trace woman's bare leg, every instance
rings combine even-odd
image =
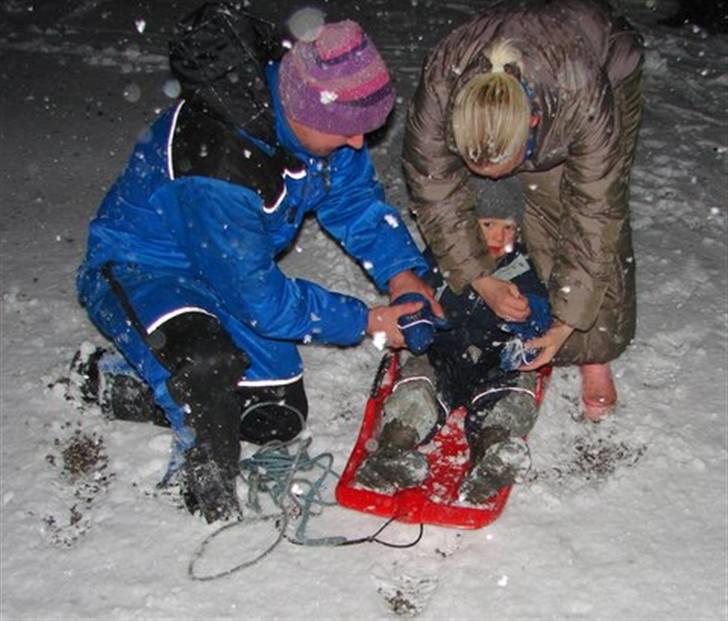
[[[584,364],[580,367],[582,378],[582,405],[584,416],[593,422],[598,422],[614,412],[617,401],[617,393],[609,364]]]

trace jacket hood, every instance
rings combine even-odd
[[[264,70],[267,63],[280,59],[285,51],[282,34],[274,24],[263,20],[231,3],[206,3],[180,21],[169,46],[170,66],[173,76],[180,81],[182,97],[189,99],[201,99],[220,118],[267,142],[273,139],[273,113]]]

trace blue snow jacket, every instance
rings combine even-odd
[[[185,162],[172,162],[176,125],[188,102],[182,101],[162,114],[137,144],[126,169],[108,193],[90,227],[88,250],[78,278],[80,297],[94,322],[124,351],[124,340],[115,324],[125,319],[107,309],[108,284],[100,272],[107,264],[125,289],[142,325],[151,332],[156,322],[185,305],[215,314],[253,361],[244,378],[252,382],[299,376],[303,368],[295,347],[283,343],[314,342],[352,346],[365,336],[368,306],[354,297],[328,290],[308,280],[287,277],[276,264],[279,257],[289,249],[307,214],[313,214],[324,229],[363,266],[380,291],[385,292],[390,278],[409,268],[421,276],[428,268],[398,212],[386,202],[367,150],[341,147],[326,157],[311,156],[298,141],[284,118],[277,92],[277,64],[272,63],[265,69],[275,114],[276,146],[239,132],[259,153],[268,154],[273,162],[279,152],[286,152],[289,164],[282,168],[281,191],[271,199],[259,190],[219,178],[178,174]],[[243,157],[255,157],[244,149]]]

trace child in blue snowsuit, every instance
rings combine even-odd
[[[370,309],[358,298],[326,289],[310,281],[285,276],[276,261],[290,246],[308,213],[314,215],[322,227],[362,264],[378,288],[394,297],[415,290],[436,304],[430,288],[419,278],[428,268],[397,211],[385,202],[362,136],[384,124],[395,97],[386,67],[371,41],[354,21],[323,25],[314,41],[298,41],[288,52],[270,25],[231,5],[206,4],[183,21],[170,49],[171,68],[182,87],[182,99],[156,120],[134,149],[127,167],[108,193],[90,227],[87,255],[77,274],[80,299],[92,320],[149,386],[175,432],[182,465],[180,470],[185,500],[191,512],[199,511],[209,521],[238,515],[235,487],[241,439],[257,443],[295,438],[308,414],[298,342],[350,346],[359,343],[367,333],[384,332],[393,346],[399,345],[398,317],[419,307],[415,304]]]
[[[401,377],[384,406],[383,425],[377,449],[364,463],[358,473],[359,482],[375,488],[407,487],[421,483],[426,470],[426,461],[421,453],[413,449],[427,443],[444,421],[447,413],[460,406],[466,407],[465,432],[471,455],[470,472],[460,488],[463,499],[475,503],[481,502],[505,485],[511,484],[528,470],[530,458],[523,438],[535,423],[537,412],[535,399],[536,373],[519,373],[518,367],[529,362],[538,352],[527,349],[526,342],[547,330],[551,323],[548,294],[522,244],[517,241],[525,203],[516,179],[487,183],[490,190],[476,205],[475,211],[484,243],[498,262],[493,277],[510,282],[513,294],[528,298],[530,314],[525,322],[503,322],[470,286],[458,294],[450,290],[436,266],[426,279],[435,288],[448,323],[428,315],[426,307],[414,315],[400,318],[409,350],[422,355],[410,357],[401,368]],[[425,254],[433,265],[430,253]]]

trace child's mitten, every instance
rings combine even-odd
[[[433,342],[436,330],[445,330],[451,328],[448,321],[435,315],[427,298],[418,293],[406,293],[393,300],[392,305],[402,304],[412,302],[421,302],[423,305],[421,309],[414,313],[400,316],[398,323],[404,337],[407,348],[414,354],[423,354]]]
[[[507,342],[501,351],[500,358],[500,367],[504,370],[515,370],[524,364],[528,364],[536,358],[539,352],[535,349],[530,349],[525,347],[526,342],[544,333],[551,327],[552,319],[548,298],[532,295],[527,295],[530,310],[530,314],[527,320],[523,322],[507,322],[500,325],[501,329],[516,336]]]

